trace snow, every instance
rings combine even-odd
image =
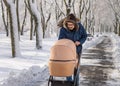
[[[120,73],[120,61],[119,63],[120,59],[120,36],[114,34],[112,35],[111,35],[113,43],[115,47],[114,48],[114,52],[116,53],[113,54],[115,65],[115,66],[118,70]],[[118,76],[120,76],[119,74]],[[116,74],[117,74],[117,73],[116,72]]]
[[[1,34],[0,37],[1,41],[0,39],[0,53],[1,51],[0,56],[0,84],[4,83],[2,81],[7,78],[12,76],[14,75],[10,75],[14,73],[14,74],[19,75],[19,74],[21,71],[27,73],[23,70],[25,70],[29,72],[30,69],[29,68],[33,66],[38,67],[40,68],[37,70],[41,70],[46,64],[47,66],[47,60],[48,62],[50,48],[53,44],[55,40],[57,40],[56,38],[52,39],[53,38],[49,39],[44,39],[43,43],[43,47],[44,46],[42,50],[37,50],[35,47],[35,40],[31,41],[30,42],[29,37],[28,35],[22,36],[21,35],[20,45],[21,49],[22,57],[10,58],[12,57],[11,54],[10,38],[11,37],[6,37],[6,35],[5,34]],[[8,85],[10,86],[10,84]],[[5,86],[7,86],[6,84]],[[12,84],[11,86],[13,86]]]
[[[8,83],[4,83],[3,86],[37,86],[34,84],[38,84],[36,83],[44,80],[47,78],[49,78],[42,75],[43,73],[43,69],[45,73],[47,70],[46,71],[44,67],[34,66],[31,67],[27,70],[25,70],[25,69],[20,72],[21,73],[16,74],[13,72],[11,72],[11,74],[7,80],[6,82]]]
[[[43,49],[41,50],[36,50],[35,45],[35,40],[29,40],[29,36],[27,35],[21,37],[20,46],[22,55],[21,57],[11,58],[11,53],[10,38],[5,36],[5,34],[0,34],[0,54],[0,86],[41,86],[39,85],[43,83],[42,82],[47,80],[49,76],[48,68],[47,67],[50,53],[50,49],[51,47],[57,39],[58,38],[47,38],[43,40]],[[112,34],[108,34],[111,38],[114,45],[114,49],[113,50],[115,51],[114,55],[115,59],[114,59],[116,63],[115,62],[115,66],[119,68],[120,70],[120,63],[118,62],[120,59],[120,41],[117,40],[120,40],[120,37],[116,35],[111,33]],[[88,48],[92,47],[101,42],[103,38],[103,36],[98,36],[100,37],[95,37],[90,41],[86,41],[84,45],[83,46],[83,52]],[[111,76],[114,77],[117,73],[116,74],[112,73]],[[98,62],[93,60],[92,64],[93,63]],[[84,62],[81,63],[87,63],[87,62],[83,60]],[[115,70],[118,72],[120,71]],[[93,54],[95,53],[90,53]]]

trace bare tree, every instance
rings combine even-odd
[[[25,34],[24,33],[24,28],[26,20],[27,14],[27,7],[25,5],[25,13],[22,25],[21,31],[21,35]]]
[[[5,10],[3,4],[3,0],[1,0],[1,2],[2,14],[3,21],[6,32],[6,36],[8,36],[9,35],[8,24],[5,19],[5,15],[4,10]]]
[[[87,21],[88,25],[87,23],[88,32],[94,35],[95,31],[94,33],[95,29],[94,31],[95,27],[95,15],[94,17],[96,6],[95,8],[95,4],[93,7],[93,2],[96,2],[91,0],[89,2],[88,8],[89,6],[88,10],[88,14],[87,18],[88,16]]]
[[[48,25],[48,23],[50,21],[50,18],[51,18],[51,11],[48,12],[48,13],[46,13],[47,9],[46,10],[43,10],[43,7],[45,9],[43,5],[46,4],[47,2],[43,0],[41,0],[41,2],[40,2],[40,11],[41,11],[41,23],[42,23],[42,29],[43,29],[43,38],[45,38],[45,31],[46,31]],[[53,4],[51,4],[51,5],[49,4],[50,5],[50,8],[48,10],[52,9],[52,6]],[[44,3],[42,3],[44,1]],[[47,14],[48,14],[48,15]],[[47,15],[47,16],[46,15]]]
[[[74,2],[74,0],[62,0],[61,3],[63,3],[60,7],[60,1],[59,4],[57,0],[55,0],[56,5],[61,12],[64,16],[69,14],[71,12]],[[63,7],[65,7],[65,11],[62,10]]]
[[[61,7],[58,2],[56,1],[58,0],[55,0],[56,5],[55,9],[56,7],[58,12],[58,9],[60,13],[58,14],[57,18],[60,18],[58,17],[62,15],[65,16],[66,15],[64,11],[62,10],[63,4],[62,5]],[[61,1],[63,2],[63,0]]]
[[[9,13],[9,17],[10,21],[9,19],[10,23],[10,27],[11,41],[12,53],[12,57],[16,57],[21,55],[20,50],[19,44],[18,33],[18,26],[16,22],[17,22],[17,17],[15,9],[16,9],[15,6],[15,4],[10,2],[13,2],[10,0],[3,0],[5,4],[8,9]]]
[[[20,33],[20,19],[19,19],[19,0],[16,0],[16,13],[17,13],[18,32],[19,31],[19,33]],[[20,35],[20,34],[19,35]]]
[[[68,15],[71,11],[71,0],[68,0],[68,2],[67,4],[67,0],[64,0],[64,3],[66,7],[66,15]]]
[[[114,30],[115,33],[118,34],[119,26],[119,19],[116,13],[115,15],[115,21],[113,22]]]
[[[35,26],[36,36],[36,47],[37,49],[41,49],[42,48],[42,44],[43,32],[41,26],[40,27],[41,21],[40,14],[37,8],[37,5],[35,0],[28,0],[25,2],[28,9],[31,15],[32,15],[35,22]]]
[[[120,8],[119,10],[120,6],[120,1],[118,0],[113,0],[115,1],[111,0],[108,0],[108,3],[112,9],[115,14],[120,17]]]
[[[84,0],[80,0],[79,3],[79,17],[81,20],[83,12],[85,8],[85,5]]]
[[[55,5],[55,15],[56,21],[58,21],[62,15],[62,13],[59,9],[58,5]]]
[[[19,0],[13,0],[13,2],[16,6],[16,10],[17,18],[18,30],[18,34],[20,40],[20,25],[19,12]]]
[[[108,3],[113,11],[114,12],[115,20],[113,23],[114,28],[114,32],[120,36],[120,20],[119,22],[120,18],[120,8],[119,10],[120,6],[120,1],[118,0],[111,0],[113,1],[109,0],[108,1]]]
[[[89,32],[88,28],[89,30],[88,25],[88,18],[91,5],[90,4],[90,0],[86,0],[84,1],[85,5],[85,19],[84,26]]]
[[[30,26],[31,24],[30,33],[30,40],[33,40],[34,26],[34,22],[32,14],[30,18],[30,24],[31,22]],[[34,33],[34,35],[35,35],[35,34]]]

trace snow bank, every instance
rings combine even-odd
[[[47,80],[49,76],[47,75],[49,75],[48,68],[47,66],[42,67],[42,68],[38,66],[33,66],[31,67],[27,70],[25,70],[25,69],[21,71],[22,72],[15,74],[17,73],[11,72],[8,79],[4,81],[2,85],[0,86],[41,86],[39,85],[43,82],[41,81],[46,81],[46,78]]]
[[[83,45],[83,51],[98,44],[103,40],[103,36],[98,36],[100,37],[92,37],[94,38],[90,41],[86,41]]]
[[[119,83],[120,85],[120,36],[117,35],[113,33],[107,35],[111,38],[111,39],[113,43],[113,50],[112,48],[113,52],[113,57],[112,55],[115,69],[116,70],[112,71],[111,75],[110,73],[111,78],[116,80],[114,84],[114,86],[118,86]],[[111,83],[110,80],[108,83]],[[113,84],[113,81],[112,83]]]
[[[118,68],[120,73],[120,36],[116,35],[117,34],[112,34],[111,36],[114,48],[113,50],[114,50],[113,56],[115,61],[115,65],[117,68],[117,70]]]

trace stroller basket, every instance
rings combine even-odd
[[[51,81],[51,86],[74,86],[74,82],[72,81],[63,81],[53,80],[55,81]]]

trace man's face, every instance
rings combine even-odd
[[[75,25],[71,22],[67,22],[67,26],[69,30],[73,30],[75,27]]]

